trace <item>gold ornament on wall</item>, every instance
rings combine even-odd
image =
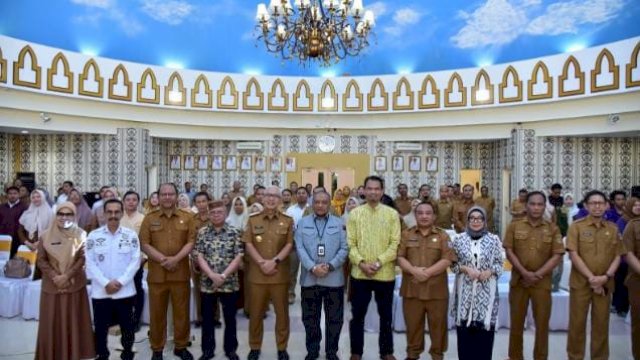
[[[170,76],[165,87],[164,98],[164,105],[186,106],[186,90],[183,84],[183,80],[180,74],[175,70]],[[177,81],[177,90],[175,87]]]
[[[594,65],[594,69],[591,70],[591,91],[592,93],[610,90],[617,90],[619,87],[619,66],[615,64],[615,60],[613,55],[607,48],[603,48],[597,57]],[[612,74],[612,83],[607,85],[598,85],[597,80],[598,75],[602,74],[602,64],[605,57],[607,59],[608,67],[607,71]]]
[[[370,89],[367,99],[367,111],[388,111],[389,107],[389,103],[388,94],[386,91],[384,84],[378,77],[373,82]],[[373,101],[376,96],[378,91],[380,92],[380,95],[383,101],[381,105],[373,105]]]
[[[25,45],[19,53],[17,61],[13,65],[13,81],[14,85],[24,86],[32,88],[41,89],[41,68],[38,64],[37,57],[33,49],[29,45]],[[20,70],[25,68],[25,58],[28,54],[31,65],[31,69],[35,74],[35,78],[34,82],[23,80],[20,79]]]
[[[131,101],[132,97],[132,84],[129,78],[128,72],[125,67],[120,63],[114,70],[112,76],[109,80],[109,87],[108,98],[110,99],[126,101]],[[115,94],[114,88],[118,83],[120,75],[122,75],[124,85],[126,89],[126,95],[119,95]]]
[[[198,108],[212,108],[213,105],[212,100],[212,91],[209,83],[207,78],[204,74],[200,74],[196,79],[193,86],[191,90],[191,106]],[[201,92],[201,87],[204,87],[204,94],[208,97],[206,102],[197,102],[197,95]]]
[[[427,75],[423,80],[421,87],[421,89],[418,93],[418,109],[432,109],[440,107],[440,91],[435,80],[431,75]],[[429,87],[431,93],[434,97],[434,103],[424,103],[424,97],[427,93],[427,87]]]
[[[550,76],[548,68],[543,61],[538,61],[534,66],[532,70],[531,77],[528,81],[528,100],[535,100],[551,98],[553,97],[553,78]],[[542,78],[548,89],[545,92],[534,94],[534,88],[538,82],[539,72],[542,72]]]
[[[289,95],[286,91],[283,81],[279,78],[274,81],[272,85],[271,90],[268,95],[268,111],[289,111]],[[274,100],[279,96],[282,100],[282,105],[275,105]]]
[[[414,110],[414,93],[411,88],[411,85],[407,78],[403,76],[398,82],[396,86],[396,89],[393,94],[393,110]],[[405,94],[404,96],[408,97],[408,103],[403,105],[399,104],[399,100],[403,93]]]
[[[104,79],[100,75],[100,70],[98,65],[96,61],[92,58],[85,63],[82,73],[81,71],[78,81],[78,93],[81,95],[102,98],[103,96],[103,91]],[[97,84],[97,90],[95,91],[86,90],[85,85],[85,81],[89,80],[90,69],[93,69],[94,80]]]
[[[0,48],[0,83],[6,83],[7,81],[7,61],[8,60],[3,57],[2,48]]]
[[[499,102],[502,103],[520,102],[523,98],[523,84],[519,77],[517,70],[512,66],[508,66],[505,70],[503,74],[502,81],[499,85]],[[509,86],[509,80],[510,76],[512,79],[515,87],[517,91],[516,95],[511,97],[506,97],[504,93]]]
[[[251,77],[247,83],[246,88],[243,94],[243,109],[248,110],[264,110],[264,94],[263,94],[259,83],[255,77]],[[249,100],[254,92],[258,100],[258,104],[253,105],[249,104]]]
[[[335,88],[333,84],[330,80],[325,80],[321,87],[320,92],[318,96],[318,111],[324,112],[329,111],[338,111],[338,97]],[[329,91],[329,94],[326,93]]]
[[[293,103],[294,101],[293,111],[313,111],[313,104],[314,96],[309,85],[306,80],[302,79],[299,83],[294,94]],[[300,106],[299,103],[301,92],[304,87],[306,96],[306,98],[308,101],[308,106]]]
[[[559,96],[561,97],[584,94],[585,90],[585,74],[581,70],[580,64],[576,58],[572,55],[567,58],[564,64],[562,73],[558,79],[559,85]],[[579,82],[579,86],[578,89],[567,91],[565,91],[565,83],[569,76],[569,69],[570,65],[572,67],[577,78]]]
[[[47,69],[47,90],[52,91],[67,93],[73,94],[74,82],[74,74],[71,70],[67,59],[62,52],[58,52],[53,58],[50,68]],[[62,62],[64,76],[67,80],[67,86],[65,87],[57,86],[53,84],[53,77],[58,74],[59,62]]]
[[[225,76],[222,81],[218,90],[217,95],[217,107],[220,109],[225,109],[238,110],[238,91],[236,90],[236,86],[234,82],[230,76]],[[223,103],[223,96],[227,95],[231,96],[233,99],[231,103]],[[229,94],[227,94],[227,87],[229,90]]]
[[[474,84],[471,91],[472,94],[471,99],[471,105],[478,105],[493,104],[494,100],[494,85],[492,84],[489,76],[485,69],[481,69],[476,76]],[[480,84],[481,78],[483,81],[484,87],[481,87]]]
[[[151,68],[148,68],[142,73],[140,81],[137,85],[137,101],[141,103],[160,104],[160,88],[157,82],[155,74]],[[154,94],[154,98],[146,98],[142,97],[142,93],[145,88],[147,88],[147,84],[150,79],[150,87]]]
[[[449,80],[447,88],[445,90],[445,107],[463,107],[467,105],[467,90],[463,82],[462,78],[458,72],[454,72],[451,76]],[[454,82],[456,83],[458,90],[461,94],[461,100],[456,102],[450,101],[450,97],[453,91]]]
[[[630,62],[626,66],[626,86],[627,88],[640,86],[640,78],[636,80],[633,80],[633,70],[638,68],[640,52],[640,40],[635,46],[631,54]]]
[[[351,79],[347,84],[343,94],[342,95],[342,111],[347,112],[363,112],[363,95],[357,82],[355,79]],[[357,105],[353,106],[349,106],[348,102],[352,97],[352,92],[354,97],[357,101]]]

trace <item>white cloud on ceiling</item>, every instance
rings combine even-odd
[[[625,5],[623,0],[590,0],[584,1],[580,0],[561,3],[555,3],[548,6],[544,14],[533,19],[526,28],[526,33],[537,35],[554,35],[566,33],[577,33],[579,25],[588,24],[598,24],[606,22],[616,17],[616,16]]]
[[[418,23],[424,14],[414,9],[410,8],[401,8],[403,9],[396,10],[393,15],[391,24],[387,26],[383,27],[382,31],[387,34],[394,37],[398,37],[402,35],[411,25]]]
[[[380,1],[376,1],[378,2],[371,3],[370,5],[366,6],[366,10],[372,10],[375,15],[376,19],[378,19],[384,16],[387,12],[387,6],[384,2]]]
[[[144,26],[139,22],[128,12],[121,10],[115,0],[71,0],[73,3],[84,6],[92,9],[86,13],[88,14],[77,16],[73,19],[77,22],[87,24],[98,27],[103,19],[107,19],[117,24],[120,29],[128,36],[134,36],[144,30]]]
[[[544,8],[541,0],[523,0],[519,1],[499,0],[489,0],[471,13],[462,11],[458,14],[466,23],[451,39],[453,45],[459,48],[478,48],[495,45],[499,46],[510,43],[520,36],[525,35],[555,35],[567,33],[577,33],[579,25],[604,23],[616,17],[625,5],[625,0],[576,0],[552,3]],[[530,14],[538,9],[544,10],[543,14]]]
[[[518,37],[521,28],[526,25],[527,21],[526,13],[521,9],[516,8],[506,0],[488,0],[485,4],[477,9],[472,13],[460,11],[459,16],[466,21],[466,25],[451,39],[456,47],[467,48],[478,47],[486,45],[500,45],[509,43]]]
[[[110,0],[71,0],[73,4],[74,3],[79,5],[83,5],[87,6],[100,8],[105,9],[110,8],[113,4],[114,3]]]
[[[169,1],[153,0],[143,0],[141,10],[156,21],[162,22],[171,25],[179,25],[193,12],[194,6],[184,1],[173,0]]]

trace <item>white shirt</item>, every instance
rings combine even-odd
[[[63,193],[59,195],[56,202],[57,204],[61,204],[67,201],[68,199],[68,195]]]
[[[86,267],[87,277],[92,280],[91,297],[97,299],[103,299],[107,298],[118,299],[134,296],[136,292],[133,278],[139,267],[140,261],[140,244],[137,234],[133,230],[120,226],[115,233],[111,233],[105,225],[91,232],[87,238],[86,245]],[[119,291],[111,295],[107,294],[105,287],[112,280],[116,280],[123,286]]]
[[[308,205],[303,206],[305,207],[299,207],[301,206],[297,203],[293,205],[292,205],[286,210],[286,214],[294,219],[294,229],[297,228],[297,225],[299,221],[303,216],[304,212],[306,209]]]

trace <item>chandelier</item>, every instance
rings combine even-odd
[[[271,0],[268,6],[262,3],[257,6],[256,19],[258,23],[256,27],[258,34],[257,41],[263,40],[268,51],[273,53],[285,60],[297,59],[304,65],[314,61],[319,62],[320,66],[329,66],[333,63],[337,63],[349,56],[357,56],[362,51],[369,46],[369,35],[373,34],[372,29],[375,24],[374,13],[369,10],[365,11],[362,0],[294,0],[295,11],[289,0]]]

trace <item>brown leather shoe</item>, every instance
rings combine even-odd
[[[392,354],[386,354],[388,355],[383,355],[381,356],[381,360],[396,360],[395,356]]]
[[[350,358],[350,360],[361,360],[362,356],[361,358],[361,355],[352,354]]]

